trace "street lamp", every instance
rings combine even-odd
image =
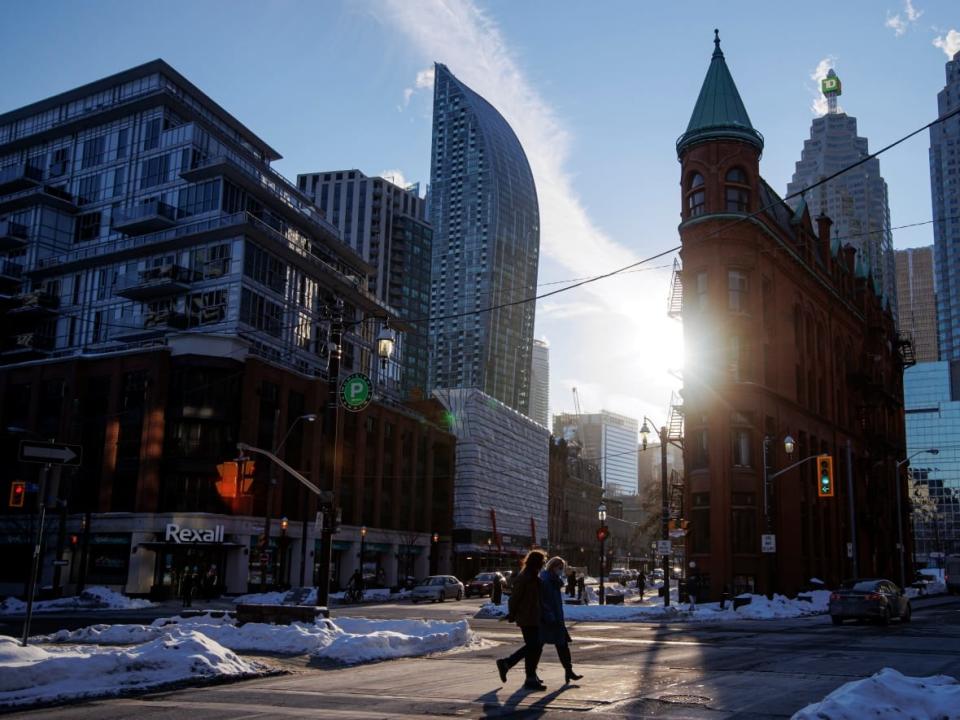
[[[602,501],[598,508],[598,517],[600,524],[597,532],[597,536],[600,543],[600,566],[599,589],[599,604],[604,605],[605,601],[604,576],[605,564],[605,542],[608,531],[606,524],[607,513],[605,504]]]
[[[386,324],[380,331],[377,337],[377,349],[378,355],[381,361],[381,367],[385,367],[387,362],[393,354],[395,343],[395,338],[393,333]]]
[[[289,525],[288,517],[284,516],[281,520],[280,525],[281,529],[279,569],[278,585],[283,586],[286,574],[286,548],[287,532]]]
[[[437,551],[439,536],[437,532],[433,532],[431,540],[432,540],[430,559],[430,575],[436,575],[437,559]]]
[[[275,474],[275,465],[271,467],[269,483],[267,490],[266,506],[264,520],[264,528],[262,542],[260,567],[261,577],[261,591],[265,591],[266,581],[266,567],[267,555],[270,542],[270,531],[272,511],[273,491],[274,486],[277,482]],[[295,418],[280,441],[273,450],[273,456],[279,454],[292,432],[299,422],[314,422],[317,418],[317,414],[309,413]],[[278,428],[279,424],[280,411],[278,407],[275,411],[274,427]]]
[[[896,466],[896,504],[899,558],[900,584],[902,589],[905,585],[905,566],[903,536],[903,528],[901,504],[902,485],[899,473],[902,466],[909,464],[910,460],[920,454],[924,454],[939,455],[939,448],[928,448],[930,449],[916,451],[903,460],[898,462]]]
[[[365,525],[360,528],[361,541],[360,554],[360,567],[361,577],[363,577],[364,572],[365,550],[365,540],[367,533],[367,529]]]

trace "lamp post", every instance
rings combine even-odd
[[[661,488],[662,500],[661,537],[663,541],[669,541],[669,507],[667,470],[667,453],[668,433],[665,425],[660,427],[659,436],[661,451]],[[664,553],[662,560],[662,566],[664,577],[664,606],[668,607],[670,603],[670,553]],[[643,450],[647,448],[647,438],[651,431],[647,423],[649,419],[645,415],[640,432]],[[653,421],[649,422],[654,425]]]
[[[361,543],[360,548],[360,567],[361,579],[364,574],[365,548],[365,540],[367,533],[367,529],[365,525],[360,528]]]
[[[604,606],[605,602],[604,575],[605,565],[605,542],[608,532],[606,524],[607,513],[605,504],[601,502],[598,508],[598,517],[600,524],[597,532],[597,536],[600,543],[600,565],[599,588],[599,604]]]
[[[437,552],[439,536],[437,532],[433,532],[431,540],[430,567],[430,575],[436,575],[437,561]]]
[[[900,468],[905,465],[909,465],[910,460],[920,454],[924,454],[939,455],[939,449],[935,448],[924,449],[913,453],[903,460],[898,462],[896,466],[896,504],[897,520],[900,585],[902,589],[905,585],[905,565],[903,535],[902,506],[901,504],[902,484],[900,476]]]
[[[261,592],[265,590],[266,582],[266,570],[270,540],[271,521],[274,487],[277,483],[275,466],[271,466],[269,473],[269,483],[267,489],[266,505],[260,558]],[[318,418],[316,414],[310,413],[299,416],[291,423],[283,437],[273,451],[273,455],[278,455],[282,449],[293,430],[300,421],[313,422]],[[275,411],[274,426],[275,430],[279,427],[280,411],[278,407]]]
[[[281,520],[280,526],[281,528],[281,533],[279,555],[279,571],[277,583],[282,589],[284,584],[286,575],[286,550],[287,532],[289,525],[288,517],[284,516]]]
[[[492,538],[488,536],[487,541],[488,552],[487,553],[487,560],[488,570],[491,570],[490,566],[492,563]]]

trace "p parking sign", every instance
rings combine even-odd
[[[363,410],[372,401],[373,390],[371,380],[364,373],[354,373],[345,378],[341,383],[339,393],[340,404],[348,411],[355,412]]]

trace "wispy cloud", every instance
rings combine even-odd
[[[933,41],[933,45],[943,50],[948,57],[952,59],[955,54],[960,51],[960,32],[954,29],[950,29],[944,36],[937,36]]]
[[[413,95],[417,90],[433,88],[435,70],[433,66],[427,68],[418,72],[415,79],[414,86],[405,88],[403,92],[404,101],[403,108],[407,107]]]
[[[837,58],[833,56],[829,56],[820,60],[810,77],[815,82],[814,93],[814,98],[811,106],[811,110],[815,115],[820,116],[826,114],[828,107],[827,100],[821,91],[821,81],[826,77],[829,70],[834,67]]]
[[[885,26],[893,30],[896,36],[899,37],[906,33],[910,26],[914,24],[922,15],[924,11],[916,9],[913,5],[912,0],[905,0],[903,16],[899,13],[892,15],[888,13]]]
[[[578,276],[599,274],[637,260],[635,252],[601,232],[592,221],[578,196],[569,167],[571,138],[555,112],[529,82],[496,23],[471,0],[427,0],[415,4],[405,0],[387,0],[373,10],[387,26],[409,38],[414,48],[428,60],[443,61],[453,73],[497,108],[516,133],[528,157],[536,183],[541,219],[541,257]],[[610,385],[658,386],[656,395],[669,397],[668,385],[676,385],[672,378],[666,381],[666,370],[679,364],[675,357],[681,331],[679,325],[665,317],[669,274],[662,270],[589,285],[566,296],[565,301],[597,305],[617,332],[607,332],[610,346],[636,341],[644,362],[626,368],[627,374],[610,379]],[[606,356],[605,348],[599,348],[585,361],[595,363]],[[650,307],[663,307],[663,312],[651,312]],[[554,337],[555,344],[565,342],[564,338]],[[665,249],[671,242],[667,238],[661,245]],[[551,313],[547,305],[537,311]]]

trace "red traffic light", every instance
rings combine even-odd
[[[26,483],[22,481],[15,481],[11,483],[9,499],[9,507],[24,507],[26,491]]]
[[[78,545],[79,541],[79,537],[77,534],[73,534],[71,535],[70,536],[70,543],[73,547],[74,546]]]
[[[598,528],[596,535],[598,540],[599,541],[603,541],[608,537],[609,531],[607,526],[602,526]]]

